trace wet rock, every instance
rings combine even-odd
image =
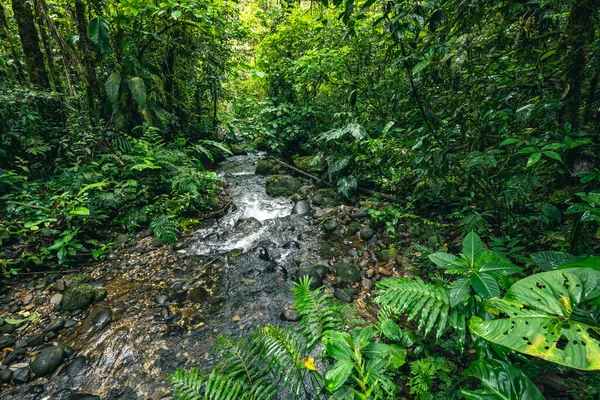
[[[14,336],[0,336],[0,349],[3,349],[7,347],[12,347],[16,342],[16,340]]]
[[[64,327],[65,328],[67,329],[77,325],[78,322],[75,320],[71,319],[67,319],[65,322]]]
[[[75,350],[70,346],[63,344],[58,345],[62,348],[64,356],[64,359],[68,359],[69,358],[75,354]]]
[[[103,300],[107,297],[107,291],[103,289],[95,289],[94,292],[94,298],[93,302],[95,303],[99,302]]]
[[[348,252],[349,255],[354,258],[358,258],[359,257],[359,253],[358,252],[355,248],[351,248]]]
[[[359,232],[361,228],[360,223],[356,221],[352,221],[348,226],[346,230],[346,234],[350,236],[354,236],[357,232]]]
[[[68,275],[65,280],[65,283],[68,283],[67,287],[74,284],[88,283],[91,279],[89,274],[85,273],[75,273]]]
[[[140,240],[151,236],[152,235],[150,231],[148,230],[143,230],[139,232],[135,235],[136,240],[137,239],[141,239]]]
[[[344,289],[336,289],[334,292],[334,297],[343,302],[350,303],[352,302],[352,296]]]
[[[322,264],[316,264],[312,266],[313,269],[318,272],[321,277],[323,277],[326,275],[331,273],[331,269],[329,266]]]
[[[169,311],[168,308],[164,307],[162,308],[161,309],[161,317],[166,320],[170,318],[170,316],[171,316]]]
[[[356,282],[360,282],[361,277],[360,270],[354,264],[344,263],[338,263],[336,267],[336,279],[344,283],[349,284]]]
[[[290,201],[291,200],[295,203],[299,202],[299,201],[303,200],[302,196],[300,194],[296,193],[290,197]]]
[[[2,364],[5,365],[10,365],[18,362],[22,360],[25,353],[26,353],[26,349],[24,348],[20,348],[22,349],[17,349],[13,352],[9,353],[3,361]]]
[[[290,196],[296,193],[300,188],[302,186],[300,181],[296,178],[289,175],[272,175],[267,178],[266,185],[266,191],[268,195],[275,196]]]
[[[29,367],[25,367],[17,369],[13,373],[13,374],[12,378],[14,383],[19,384],[27,383],[29,381],[30,371]]]
[[[313,204],[322,207],[329,207],[338,205],[340,203],[336,199],[337,195],[334,189],[328,188],[318,189],[315,193],[312,199]]]
[[[375,232],[369,225],[365,225],[360,231],[360,237],[363,241],[367,241],[374,237]]]
[[[129,238],[127,235],[121,234],[119,235],[118,235],[113,244],[113,248],[117,248],[126,243],[129,239]]]
[[[59,293],[56,293],[51,297],[50,302],[52,304],[61,304],[63,299],[63,295]]]
[[[31,303],[34,297],[32,293],[29,293],[25,295],[22,301],[22,305],[25,306]]]
[[[166,304],[167,300],[168,300],[168,296],[167,296],[163,294],[159,295],[156,295],[154,298],[155,302],[160,305],[162,305]]]
[[[367,290],[371,290],[374,286],[374,284],[372,280],[365,278],[363,278],[361,284],[362,282],[362,287]]]
[[[106,256],[106,260],[109,261],[115,261],[119,259],[119,258],[118,254],[114,253],[110,253]]]
[[[85,322],[85,326],[87,331],[94,332],[99,332],[107,326],[112,322],[112,312],[110,308],[105,307],[101,307],[93,310],[88,317]]]
[[[63,328],[65,323],[64,319],[62,318],[57,318],[57,319],[50,323],[44,330],[44,332],[56,332]]]
[[[208,297],[208,291],[204,288],[200,286],[198,286],[188,291],[187,296],[187,300],[188,300],[194,303],[201,303],[205,301]]]
[[[374,277],[375,275],[375,270],[373,269],[368,269],[365,273],[365,277],[370,279]]]
[[[27,345],[30,347],[40,346],[40,345],[44,344],[44,335],[40,334],[37,334],[33,335],[27,339]]]
[[[388,277],[392,276],[392,272],[386,268],[384,267],[379,267],[378,272],[382,275]]]
[[[286,243],[281,247],[284,249],[288,249],[293,248],[300,249],[300,247],[301,247],[299,243],[293,240]]]
[[[73,377],[77,376],[84,373],[85,368],[87,365],[87,361],[85,357],[81,356],[73,359],[73,361],[67,365],[66,369],[65,367],[65,372],[68,376]]]
[[[46,376],[52,373],[59,367],[62,362],[64,358],[64,352],[61,346],[52,346],[45,349],[35,357],[33,361],[30,366],[32,372],[36,374],[36,376]]]
[[[155,248],[162,246],[163,242],[164,241],[160,238],[154,238],[151,243],[151,246]]]
[[[376,255],[379,261],[386,262],[394,260],[397,256],[397,251],[394,249],[388,249],[386,250],[382,250],[378,252],[376,252]]]
[[[336,221],[334,220],[328,220],[323,223],[323,230],[328,233],[332,233],[333,232],[337,229],[338,225]]]
[[[277,173],[279,169],[279,167],[278,163],[273,160],[261,160],[257,163],[255,171],[256,176],[257,175],[266,175],[264,176],[272,175]]]
[[[357,219],[363,219],[367,217],[368,217],[368,209],[361,209],[351,215],[352,218]]]
[[[234,144],[230,145],[230,147],[231,152],[236,156],[241,155],[246,155],[248,154],[246,150],[245,150],[239,146]]]
[[[323,281],[319,272],[312,268],[298,268],[295,273],[295,278],[296,282],[300,282],[300,279],[305,276],[312,278],[310,285],[310,290],[314,290],[319,287],[323,286]]]
[[[55,290],[61,292],[65,290],[66,288],[65,281],[62,279],[60,279],[55,282],[53,287],[54,289]]]
[[[87,284],[74,284],[67,290],[64,296],[62,305],[62,309],[66,311],[81,310],[85,309],[90,306],[93,302],[95,297],[95,291],[91,285]]]
[[[22,339],[18,341],[17,341],[13,348],[17,349],[27,347],[28,343],[27,344],[27,340]]]
[[[37,284],[34,287],[34,289],[38,290],[42,290],[46,287],[46,283],[45,282],[41,282]]]
[[[301,215],[307,214],[311,212],[310,206],[308,202],[304,200],[299,200],[301,201],[296,202],[292,211],[292,214],[296,214]]]
[[[12,373],[7,367],[6,369],[0,370],[0,383],[9,383],[11,379],[12,375]]]
[[[299,321],[301,319],[298,315],[295,309],[286,309],[281,312],[280,317],[281,321],[295,322]]]
[[[259,259],[266,261],[269,261],[270,259],[269,253],[265,247],[258,247],[255,251],[258,255]]]

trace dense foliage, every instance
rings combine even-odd
[[[335,188],[346,202],[356,204],[360,193],[372,194],[370,220],[384,228],[387,247],[404,249],[421,266],[414,277],[384,279],[378,283],[372,320],[341,318],[339,307],[323,290],[310,291],[308,280],[295,287],[296,309],[302,317],[300,330],[263,326],[248,338],[223,338],[219,348],[221,357],[213,371],[179,371],[172,380],[180,398],[274,398],[283,391],[296,398],[385,399],[405,394],[420,399],[543,399],[534,381],[547,370],[560,374],[573,398],[594,399],[600,385],[597,371],[600,367],[600,265],[596,256],[600,246],[600,168],[597,161],[600,135],[598,0],[418,0],[329,0],[285,2],[209,0],[194,1],[104,0],[13,0],[0,5],[0,271],[7,276],[25,268],[47,268],[103,256],[114,232],[150,229],[159,241],[174,242],[180,232],[219,204],[220,180],[205,167],[227,155],[232,143],[270,152],[316,174]]]

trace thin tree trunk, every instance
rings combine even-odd
[[[79,46],[83,55],[83,63],[85,71],[87,96],[88,98],[88,103],[93,117],[97,117],[99,114],[100,92],[99,86],[95,70],[95,60],[94,47],[92,42],[88,35],[88,23],[85,3],[81,0],[75,0],[75,11],[79,37]]]
[[[575,0],[569,16],[566,29],[560,46],[563,56],[566,61],[564,76],[566,87],[565,105],[559,116],[559,122],[562,124],[569,122],[575,131],[579,126],[579,119],[582,100],[582,90],[585,79],[586,68],[587,64],[587,51],[586,46],[591,42],[594,37],[594,18],[600,4],[600,0]]]
[[[39,46],[39,41],[36,28],[34,23],[33,14],[29,3],[24,0],[12,0],[12,8],[17,24],[22,46],[29,75],[29,79],[35,88],[48,89],[50,88],[48,77],[44,65],[44,58]]]
[[[42,0],[34,0],[35,13],[36,13],[39,30],[47,65],[48,70],[50,74],[50,79],[54,90],[58,92],[62,91],[62,87],[60,79],[55,67],[55,64],[53,58],[48,34],[46,29],[47,27],[45,15],[46,15],[46,7]]]
[[[21,85],[26,86],[26,81],[25,76],[21,67],[20,58],[16,50],[13,40],[12,35],[9,28],[4,7],[3,5],[0,5],[0,25],[5,35],[8,42],[10,52],[13,59],[16,70],[17,79]]]

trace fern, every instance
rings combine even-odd
[[[150,228],[153,232],[155,237],[159,238],[168,243],[173,243],[177,241],[177,236],[179,232],[178,228],[178,224],[169,217],[165,215],[161,215],[154,218],[150,224]]]
[[[243,381],[235,380],[227,376],[221,375],[214,371],[207,375],[205,372],[199,372],[197,368],[193,368],[188,371],[177,370],[175,374],[171,379],[171,383],[176,390],[173,396],[177,399],[186,400],[226,400],[249,399],[244,390],[245,388]]]
[[[304,326],[303,335],[309,339],[308,347],[311,351],[317,343],[321,340],[325,332],[331,330],[340,330],[344,325],[338,302],[333,302],[330,296],[323,294],[323,288],[318,288],[313,291],[310,290],[311,277],[303,276],[293,289],[294,293],[294,304],[297,311],[301,318],[300,325]]]
[[[405,331],[401,329],[395,321],[400,315],[395,309],[384,304],[379,310],[377,316],[377,322],[374,326],[378,334],[382,335],[404,347],[411,347],[414,343],[412,336],[414,336],[411,331]]]
[[[410,389],[409,394],[416,394],[415,399],[420,400],[426,400],[433,399],[431,392],[436,381],[441,381],[445,387],[452,384],[452,379],[448,374],[455,372],[457,368],[455,364],[441,357],[429,357],[424,359],[418,360],[410,363],[410,367],[411,375],[408,382]]]
[[[380,281],[377,285],[380,290],[375,302],[390,307],[400,314],[407,312],[408,314],[407,320],[415,319],[419,314],[419,320],[418,329],[422,331],[424,336],[427,336],[432,330],[437,325],[436,338],[440,338],[446,328],[450,309],[450,304],[446,288],[423,282],[419,277],[412,279],[408,278],[388,279]]]

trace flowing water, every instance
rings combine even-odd
[[[94,307],[90,316],[82,315],[76,328],[61,331],[55,342],[72,346],[76,352],[75,359],[66,364],[50,378],[39,378],[0,396],[7,399],[46,399],[59,400],[92,398],[117,399],[154,399],[171,398],[168,377],[178,367],[209,366],[213,359],[210,349],[221,334],[239,335],[250,332],[254,327],[270,323],[283,324],[278,315],[292,303],[291,291],[293,274],[300,265],[309,265],[318,261],[321,246],[316,227],[308,217],[292,214],[293,203],[285,197],[273,198],[265,193],[265,177],[254,174],[255,165],[261,155],[234,156],[220,165],[219,175],[229,182],[232,202],[227,214],[219,219],[207,221],[196,231],[174,247],[140,252],[131,247],[120,252],[118,260],[107,261],[88,269],[94,282],[108,291],[108,299]],[[137,248],[151,237],[137,242]],[[112,322],[106,324],[112,313]]]

